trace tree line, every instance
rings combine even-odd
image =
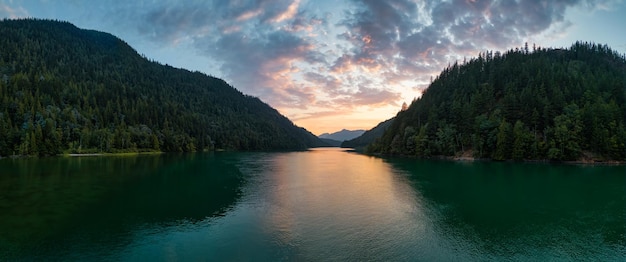
[[[52,155],[63,153],[162,151],[174,152],[222,149],[245,150],[293,150],[315,146],[321,143],[313,134],[297,126],[258,98],[245,95],[220,79],[151,61],[141,56],[123,41],[107,33],[80,29],[67,22],[31,19],[0,21],[0,119],[0,156],[17,155]]]
[[[461,64],[456,63],[445,68],[418,99],[414,101],[406,111],[399,112],[389,129],[377,140],[368,146],[368,152],[397,155],[412,155],[426,157],[437,155],[450,156],[469,154],[475,157],[499,160],[577,160],[587,158],[597,160],[626,160],[626,131],[625,127],[626,111],[626,57],[605,45],[583,42],[577,42],[567,49],[541,48],[524,46],[504,53],[489,51]]]

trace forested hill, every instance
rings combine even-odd
[[[380,123],[375,127],[371,129],[366,131],[360,136],[353,139],[344,141],[341,143],[341,147],[348,148],[353,148],[356,150],[361,151],[368,145],[377,139],[381,137],[394,120],[394,118],[391,118]]]
[[[153,150],[168,151],[194,151],[207,149],[262,150],[290,150],[316,146],[322,143],[317,137],[294,124],[275,110],[255,97],[244,95],[222,80],[199,73],[160,64],[143,57],[123,41],[107,33],[80,29],[69,23],[45,20],[26,19],[22,20],[2,20],[0,26],[0,156],[15,155],[52,155],[64,152],[119,152]]]
[[[568,49],[536,49],[527,47],[509,51],[503,54],[488,52],[461,65],[455,64],[445,69],[431,84],[422,96],[411,104],[408,110],[399,113],[391,126],[379,140],[368,147],[370,153],[427,156],[435,155],[454,156],[470,156],[500,160],[512,159],[523,160],[539,159],[560,160],[626,160],[626,150],[624,144],[626,140],[625,120],[626,116],[626,58],[604,45],[577,42]]]

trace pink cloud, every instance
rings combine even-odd
[[[292,2],[292,3],[288,5],[287,9],[283,12],[278,14],[269,20],[272,22],[277,23],[278,23],[291,19],[297,14],[298,8],[300,4],[300,0],[296,0]]]

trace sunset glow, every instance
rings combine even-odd
[[[0,18],[36,17],[68,21],[78,27],[112,33],[127,42],[141,54],[161,63],[200,72],[223,79],[245,94],[256,96],[278,110],[294,122],[317,135],[344,129],[370,129],[380,122],[393,117],[400,109],[403,102],[410,104],[447,65],[474,57],[487,50],[505,51],[528,43],[544,47],[565,47],[578,40],[607,44],[620,53],[626,53],[626,34],[621,34],[626,23],[626,3],[621,0],[560,0],[531,3],[535,1],[458,0],[442,1],[400,0],[385,1],[369,0],[337,1],[324,0],[174,1],[0,1]]]

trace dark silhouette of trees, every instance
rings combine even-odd
[[[407,110],[398,113],[393,123],[380,139],[369,145],[369,152],[376,153],[425,156],[434,155],[450,156],[472,152],[475,157],[502,160],[512,159],[521,160],[541,159],[562,160],[577,160],[586,156],[600,160],[626,160],[626,128],[626,57],[612,50],[608,46],[592,43],[576,42],[568,49],[547,49],[534,46],[530,51],[528,45],[503,53],[485,52],[461,65],[454,64],[444,69],[419,99],[413,102]],[[420,130],[407,136],[406,130]],[[402,137],[412,143],[402,143]]]
[[[316,146],[321,143],[314,135],[299,127],[257,98],[245,95],[221,80],[204,74],[175,68],[145,59],[123,41],[107,33],[80,29],[67,22],[30,19],[4,20],[0,22],[0,104],[0,156],[15,155],[53,155],[65,152],[86,153],[90,152],[191,151],[222,149],[245,150],[290,150]]]

